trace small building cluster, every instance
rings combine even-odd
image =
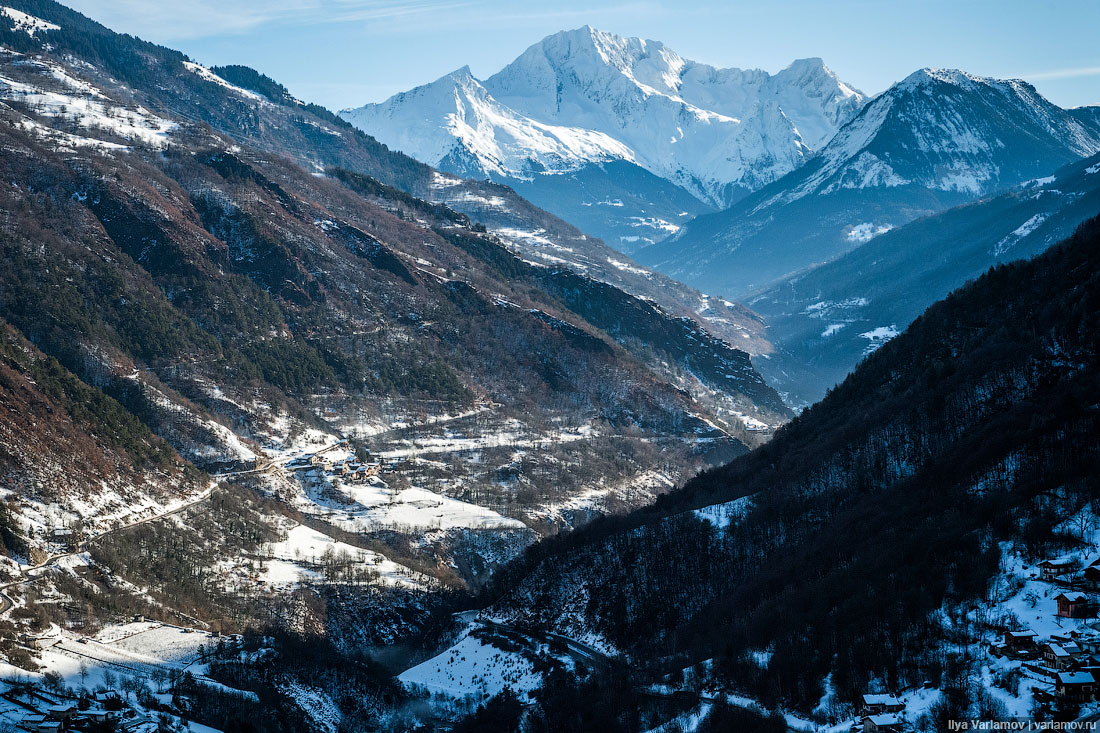
[[[864,694],[862,701],[862,727],[863,733],[899,733],[905,729],[905,719],[899,714],[904,711],[905,705],[896,696],[887,694]]]
[[[296,472],[316,472],[323,475],[340,477],[345,481],[351,483],[361,483],[380,473],[383,465],[379,462],[372,462],[362,463],[351,459],[347,460],[331,461],[321,454],[307,454],[288,462],[287,468]]]
[[[3,699],[23,712],[16,725],[16,730],[34,733],[93,730],[105,723],[113,721],[118,722],[135,717],[136,713],[123,702],[123,697],[111,690],[98,692],[90,698],[77,699],[44,690],[33,685],[25,684],[13,686],[2,694]]]
[[[992,645],[990,649],[991,654],[1021,661],[1027,669],[1055,681],[1062,672],[1100,671],[1100,631],[1088,627],[1077,630],[1071,630],[1064,634],[1051,635],[1048,639],[1040,639],[1036,633],[1031,631],[1006,631],[1002,643]]]
[[[1081,704],[1100,699],[1100,634],[1094,625],[1067,626],[1064,633],[1053,634],[1044,638],[1032,630],[1009,630],[1004,633],[1002,641],[991,645],[989,651],[992,655],[1020,662],[1023,668],[1032,676],[1049,681],[1049,690],[1035,688],[1033,693],[1038,701],[1054,703],[1060,700]],[[1054,615],[1060,619],[1086,620],[1096,618],[1100,604],[1086,592],[1100,587],[1100,559],[1083,569],[1075,557],[1061,557],[1043,561],[1037,565],[1038,579],[1055,586],[1060,590],[1055,597]]]

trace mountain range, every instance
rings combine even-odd
[[[943,297],[992,266],[1035,255],[1068,236],[1080,223],[1100,212],[1100,155],[1094,155],[1000,194],[934,214],[886,232],[835,259],[809,271],[782,281],[746,301],[767,321],[777,347],[771,355],[756,360],[757,366],[792,402],[809,405],[823,397],[827,389],[842,381],[862,358],[877,349],[918,317],[931,301]]]
[[[465,68],[388,100],[341,112],[343,117],[390,146],[450,173],[507,183],[529,199],[627,252],[676,232],[689,217],[714,208],[722,208],[801,165],[859,111],[865,97],[838,79],[819,59],[801,59],[773,76],[761,70],[721,69],[682,58],[659,42],[618,36],[586,27],[549,36],[531,47],[498,73],[480,82]]]
[[[4,0],[0,10],[0,664],[0,730],[91,730],[292,733],[562,731],[942,731],[958,720],[1075,720],[1100,710],[1096,694],[1066,695],[1067,684],[1100,683],[1093,571],[1100,563],[1100,328],[1100,108],[1059,109],[1026,84],[927,68],[868,99],[812,58],[775,73],[715,68],[684,59],[662,45],[584,28],[551,35],[484,81],[463,69],[432,84],[343,116],[296,98],[280,83],[245,65],[203,66],[180,52],[117,33],[52,0]]]
[[[177,52],[118,35],[53,2],[25,2],[18,11],[49,25],[0,27],[0,113],[3,117],[6,235],[0,307],[13,356],[12,404],[38,405],[55,440],[36,450],[43,433],[22,429],[6,434],[7,478],[26,505],[13,521],[41,524],[52,502],[52,522],[104,528],[128,510],[153,510],[169,487],[202,486],[202,471],[251,470],[301,440],[350,440],[414,458],[436,423],[450,436],[454,468],[428,478],[414,460],[406,468],[441,491],[461,517],[443,531],[496,526],[525,543],[535,536],[517,519],[500,516],[523,506],[540,532],[571,524],[606,503],[645,501],[677,475],[748,449],[792,414],[739,350],[707,329],[712,325],[750,343],[764,326],[746,309],[714,303],[652,275],[606,267],[654,296],[670,290],[684,305],[665,307],[596,278],[596,262],[582,272],[507,248],[506,241],[460,211],[408,192],[438,192],[442,175],[367,138],[327,111],[295,100],[278,84],[243,66],[208,70]],[[541,230],[541,247],[587,238],[503,189],[447,178],[448,195],[475,205],[494,195],[512,230]],[[80,456],[81,466],[82,505],[55,501],[65,483],[49,480],[50,466],[69,465]],[[345,510],[342,532],[392,532],[395,522],[350,523]],[[561,445],[561,457],[524,459],[527,444]],[[296,511],[319,511],[307,488],[293,481],[281,488],[305,501]],[[70,450],[75,424],[93,437]],[[428,554],[452,556],[446,539]],[[477,552],[453,562],[476,565]]]
[[[920,217],[1048,175],[1061,166],[1100,151],[1100,129],[1091,115],[1054,106],[1026,82],[976,77],[959,71],[922,69],[873,99],[805,165],[719,213],[700,216],[673,236],[637,254],[640,261],[694,285],[730,297],[739,297],[829,260],[882,233]]]

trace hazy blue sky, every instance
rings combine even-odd
[[[70,0],[66,3],[113,28],[180,49],[205,65],[239,63],[253,66],[287,85],[296,96],[337,109],[382,99],[469,64],[477,77],[489,76],[546,34],[587,24],[619,34],[660,40],[685,57],[720,66],[756,67],[775,72],[796,58],[819,56],[848,83],[874,94],[922,66],[952,67],[983,75],[1027,78],[1049,99],[1064,106],[1100,104],[1100,0],[725,0],[566,0],[559,2],[509,2],[502,0]]]

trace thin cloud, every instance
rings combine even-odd
[[[1100,75],[1100,66],[1095,66],[1091,67],[1082,67],[1053,70],[1022,75],[1022,78],[1026,80],[1047,80],[1075,78]]]
[[[354,0],[337,0],[313,16],[302,19],[316,24],[371,20],[396,20],[469,8],[478,3],[440,0],[396,0],[389,2]]]
[[[282,22],[294,22],[312,25],[360,21],[401,20],[464,8],[474,3],[454,0],[233,0],[189,0],[173,3],[163,3],[158,0],[68,0],[70,6],[109,26],[147,38],[163,41],[240,34],[267,24]]]

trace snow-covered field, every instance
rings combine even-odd
[[[383,584],[414,588],[421,587],[427,579],[406,567],[390,560],[382,554],[337,541],[327,535],[303,525],[298,525],[289,530],[285,540],[265,546],[262,553],[270,559],[266,560],[267,569],[262,578],[263,582],[273,585],[295,584],[307,580],[317,579],[320,575],[317,569],[327,558],[345,557],[377,573],[379,582]]]
[[[483,529],[522,529],[525,525],[518,520],[506,517],[488,508],[455,499],[421,488],[392,489],[382,480],[364,484],[354,484],[335,478],[307,485],[305,493],[298,498],[298,509],[322,517],[328,522],[345,530],[362,532],[388,528],[425,529],[447,529],[460,528]],[[322,485],[326,488],[327,496],[322,493]]]
[[[499,447],[522,448],[533,448],[588,439],[595,433],[591,427],[585,426],[576,430],[536,435],[525,434],[516,429],[475,435],[458,435],[445,433],[441,435],[410,440],[407,446],[380,451],[378,455],[384,459],[405,458],[426,455],[474,451]],[[513,423],[519,428],[518,420]]]
[[[452,698],[472,698],[482,702],[508,688],[524,697],[541,684],[541,675],[535,672],[533,664],[524,654],[503,650],[467,632],[452,646],[440,654],[400,674],[397,679],[409,688]]]
[[[18,725],[33,713],[26,703],[43,710],[54,704],[73,704],[74,699],[57,692],[50,692],[45,684],[47,674],[57,675],[63,687],[75,690],[119,689],[121,679],[132,678],[143,681],[155,696],[165,697],[154,680],[173,671],[189,671],[198,682],[243,697],[253,697],[254,693],[231,689],[204,676],[208,668],[201,662],[201,647],[213,647],[218,640],[213,634],[154,622],[136,622],[106,627],[92,637],[83,637],[55,627],[44,635],[49,639],[47,648],[40,650],[40,670],[32,673],[0,662],[0,693],[11,692],[11,682],[28,682],[37,685],[34,694],[18,693],[24,697],[24,705],[17,704],[6,698],[0,698],[0,722]],[[138,715],[127,724],[126,730],[132,733],[152,733],[158,729],[155,714],[142,708],[129,693],[120,693]],[[213,728],[183,721],[184,729],[196,733],[219,733]]]
[[[694,512],[697,517],[710,523],[720,530],[724,529],[732,523],[735,523],[744,518],[753,506],[752,496],[746,496],[735,500],[698,509]]]

